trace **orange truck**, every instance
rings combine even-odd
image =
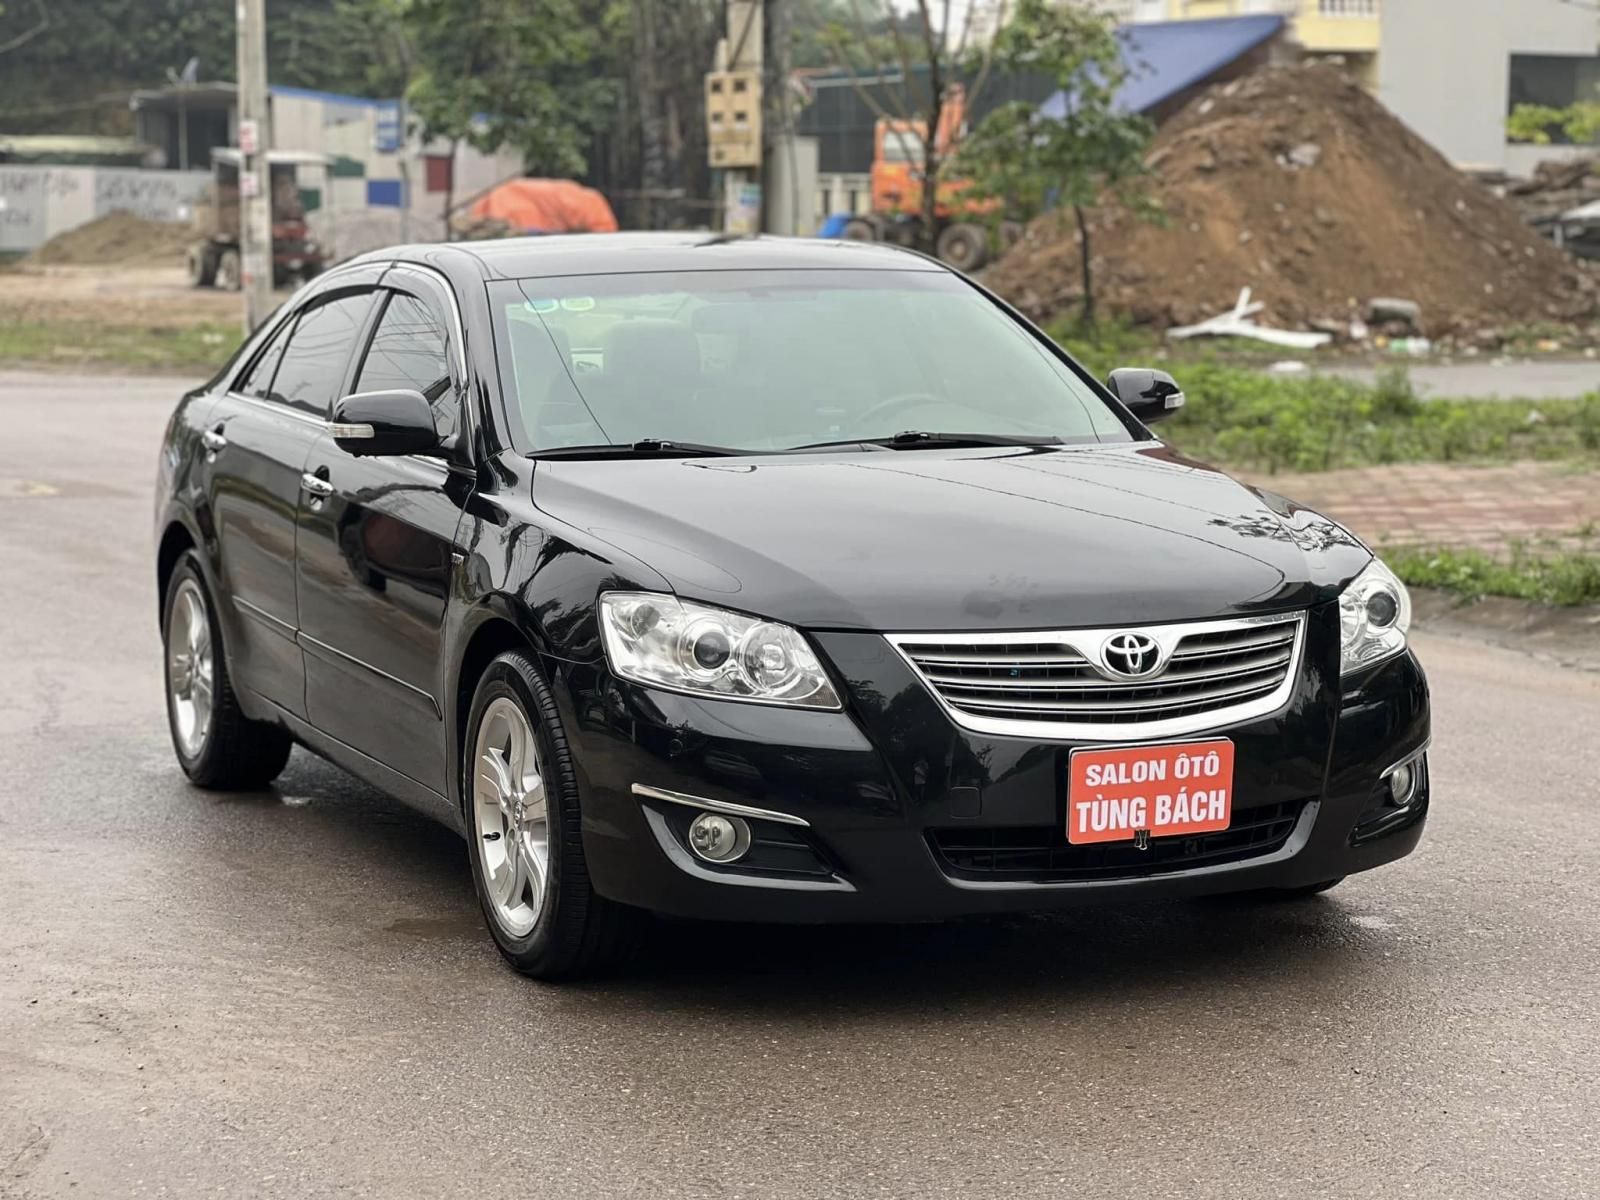
[[[964,272],[982,267],[989,257],[989,238],[986,228],[972,219],[990,215],[999,208],[999,201],[961,197],[970,181],[947,177],[938,182],[934,230],[925,230],[923,216],[926,122],[880,118],[875,125],[874,156],[871,168],[871,212],[851,218],[842,235],[849,240],[889,242],[909,246],[933,244],[940,260]],[[965,91],[958,83],[948,88],[937,126],[935,146],[940,163],[945,162],[967,130],[967,115]]]

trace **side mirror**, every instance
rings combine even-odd
[[[359,393],[346,396],[335,404],[330,430],[337,445],[347,453],[358,456],[390,456],[428,453],[438,449],[441,441],[430,405],[421,392],[400,389]]]
[[[1108,385],[1118,399],[1146,424],[1160,420],[1185,406],[1184,393],[1171,375],[1163,371],[1145,368],[1119,368],[1110,373]]]

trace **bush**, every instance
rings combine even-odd
[[[1447,462],[1577,458],[1600,452],[1600,393],[1577,400],[1421,400],[1402,371],[1387,373],[1374,386],[1327,376],[1276,377],[1233,366],[1202,362],[1183,365],[1178,373],[1188,401],[1186,408],[1161,427],[1163,437],[1192,457],[1241,468],[1303,472],[1402,462],[1435,461]]]
[[[1600,556],[1574,552],[1537,553],[1524,546],[1514,546],[1509,560],[1500,560],[1482,552],[1445,549],[1407,549],[1384,551],[1385,561],[1407,584],[1445,589],[1473,599],[1486,595],[1503,595],[1550,604],[1568,606],[1600,602]]]

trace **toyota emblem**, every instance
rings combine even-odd
[[[1154,674],[1161,664],[1161,654],[1159,644],[1152,638],[1142,633],[1124,632],[1110,636],[1103,645],[1102,660],[1106,668],[1112,675],[1123,678],[1140,678]]]

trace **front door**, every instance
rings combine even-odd
[[[297,715],[305,715],[303,652],[296,641],[297,607],[294,575],[296,523],[305,460],[314,443],[326,432],[326,415],[373,297],[369,291],[339,295],[308,307],[284,322],[208,414],[204,438],[206,461],[203,471],[216,548],[215,564],[226,609],[218,615],[225,625],[234,682]]]
[[[301,643],[305,652],[307,716],[316,727],[440,794],[447,794],[446,702],[441,664],[443,625],[453,566],[456,532],[474,480],[470,474],[449,469],[444,460],[412,456],[358,457],[344,453],[326,433],[314,444],[305,470],[324,485],[302,501],[299,516],[297,567]],[[460,419],[461,370],[437,287],[415,278],[402,288],[385,288],[380,297],[381,311],[350,391],[368,392],[401,388],[420,391],[432,402],[441,434],[454,434]]]

